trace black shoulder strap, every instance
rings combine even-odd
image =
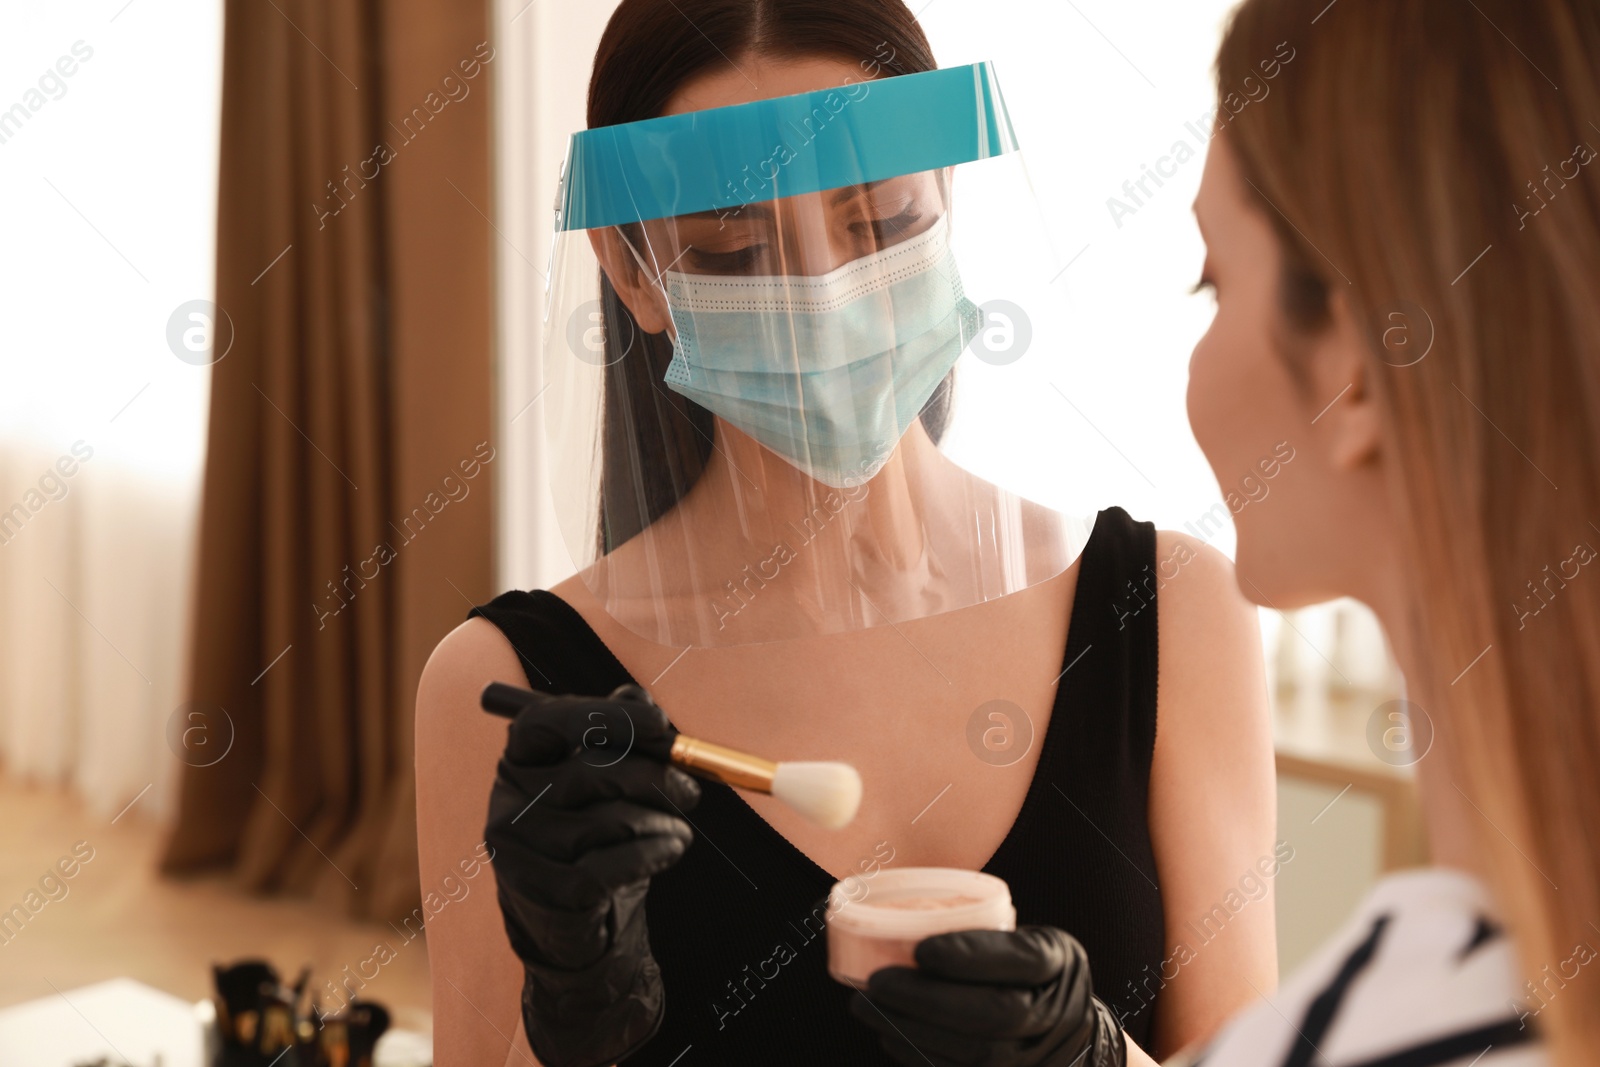
[[[519,655],[530,687],[541,692],[604,697],[620,685],[634,681],[582,616],[561,598],[547,591],[508,591],[487,604],[473,607],[467,618],[484,617],[502,631]]]
[[[1068,657],[1060,687],[1060,697],[1100,711],[1078,727],[1126,732],[1119,747],[1129,762],[1141,794],[1146,791],[1156,729],[1158,677],[1158,599],[1164,580],[1156,555],[1156,537],[1153,523],[1135,521],[1120,507],[1102,510],[1081,559],[1069,637]]]

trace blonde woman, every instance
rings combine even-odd
[[[1235,15],[1218,58],[1219,93],[1247,92],[1258,62],[1286,41],[1298,52],[1267,103],[1221,115],[1195,210],[1209,249],[1202,284],[1216,292],[1217,318],[1194,352],[1188,406],[1197,438],[1224,479],[1280,439],[1293,441],[1300,458],[1279,478],[1272,503],[1239,515],[1238,576],[1246,596],[1283,609],[1346,594],[1366,601],[1380,615],[1407,678],[1434,866],[1382,880],[1340,935],[1273,996],[1234,1022],[1201,1058],[1207,1064],[1592,1064],[1600,1044],[1600,868],[1600,565],[1600,165],[1600,7],[1588,0],[1315,0],[1247,0]]]
[[[1505,1067],[1593,1064],[1600,1040],[1600,374],[1600,10],[1591,0],[1246,0],[1233,17],[1218,59],[1219,117],[1195,210],[1208,247],[1201,287],[1215,291],[1217,317],[1193,354],[1188,407],[1196,436],[1225,485],[1286,440],[1298,457],[1276,480],[1271,502],[1240,513],[1237,570],[1242,592],[1259,603],[1287,609],[1347,594],[1379,614],[1406,676],[1433,866],[1384,878],[1335,937],[1300,970],[1184,1058],[1207,1066]],[[920,1024],[915,1047],[897,1046],[904,1064],[943,1048],[979,1049],[978,1030],[942,1037],[994,991],[894,970],[878,973],[867,992],[884,1011],[883,1032]],[[1281,67],[1270,100],[1245,107],[1269,62],[1287,48],[1296,58]]]

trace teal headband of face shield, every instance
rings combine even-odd
[[[583,230],[711,211],[733,211],[752,203],[819,192],[973,162],[1015,151],[1018,145],[990,63],[982,63],[915,74],[855,81],[835,88],[582,131],[572,136],[557,202],[557,230]]]

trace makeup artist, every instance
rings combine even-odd
[[[977,300],[1016,299],[1051,276],[1038,213],[994,72],[986,64],[938,71],[923,32],[901,0],[623,0],[595,56],[586,130],[573,137],[557,213],[542,408],[557,516],[579,571],[549,590],[508,592],[481,606],[435,650],[418,693],[418,804],[423,875],[444,870],[488,836],[500,901],[476,895],[430,929],[438,1063],[655,1064],[885,1064],[879,1034],[851,1014],[852,991],[828,978],[824,945],[800,942],[797,929],[839,878],[884,866],[980,869],[1009,883],[1019,930],[956,940],[922,962],[990,1005],[982,1048],[992,1064],[1140,1064],[1202,1036],[1276,980],[1271,898],[1235,915],[1215,940],[1175,969],[1184,923],[1207,912],[1275,849],[1272,755],[1256,617],[1217,552],[1108,508],[1089,522],[1057,514],[977,476],[941,448],[955,425],[969,438],[1010,439],[1036,366],[1067,356],[1038,346],[1011,369],[990,350]],[[635,749],[669,717],[685,733],[777,760],[840,760],[856,766],[866,789],[858,818],[842,831],[821,830],[767,797],[694,780]],[[562,696],[539,722],[490,718],[477,701],[491,680]],[[960,380],[986,374],[987,404],[960,409]]]

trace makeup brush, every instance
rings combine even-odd
[[[838,762],[773,762],[730,748],[702,741],[672,730],[665,738],[641,746],[640,750],[658,757],[663,757],[684,770],[706,779],[770,794],[816,824],[828,829],[839,829],[855,818],[862,792],[860,776],[853,766]],[[489,683],[479,700],[484,710],[506,718],[514,718],[523,708],[550,700],[548,695],[500,683]]]

